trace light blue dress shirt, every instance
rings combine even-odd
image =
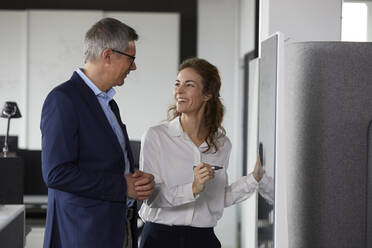
[[[80,68],[76,70],[78,74],[88,86],[92,90],[96,96],[109,122],[119,142],[121,147],[124,154],[125,165],[129,165],[125,167],[125,174],[130,173],[130,163],[128,157],[124,135],[119,123],[109,104],[116,92],[112,87],[106,92],[101,91],[84,73]],[[128,198],[127,203],[128,206],[132,206],[135,200]]]

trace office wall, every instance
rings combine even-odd
[[[240,59],[243,59],[245,54],[250,52],[255,49],[255,25],[256,25],[255,21],[255,17],[256,5],[255,7],[256,0],[240,0],[239,11],[239,21],[238,26],[239,24],[239,55]]]
[[[248,128],[247,135],[248,135],[247,146],[247,164],[242,166],[247,168],[247,172],[253,171],[256,157],[257,147],[257,112],[258,80],[258,58],[249,64],[249,82],[253,82],[248,87],[248,125],[242,128]],[[239,60],[243,61],[245,54],[252,52],[255,48],[255,28],[256,22],[255,18],[256,4],[256,0],[240,0],[240,34],[239,41],[240,43]],[[256,247],[257,243],[257,230],[256,226],[257,220],[257,194],[255,194],[238,206],[238,221],[240,221],[240,239],[241,247]],[[244,68],[241,61],[240,72],[240,78],[243,79]]]
[[[0,32],[1,36],[0,41],[0,106],[1,110],[5,101],[14,101],[18,103],[23,118],[11,120],[10,133],[19,135],[19,141],[23,146],[25,143],[25,138],[27,130],[27,113],[26,109],[27,87],[26,83],[27,73],[27,67],[25,62],[27,59],[27,16],[25,11],[0,11]],[[6,134],[7,120],[1,118],[0,121],[0,134]],[[1,151],[4,144],[0,144]]]
[[[280,31],[287,37],[289,42],[304,41],[339,41],[341,38],[341,14],[342,0],[315,0],[311,1],[303,0],[277,0],[273,1],[267,0],[262,0],[262,9],[262,27],[261,40],[266,38],[271,34]]]
[[[127,126],[131,139],[139,140],[144,132],[149,126],[157,124],[166,118],[166,110],[171,101],[171,96],[179,58],[179,15],[175,13],[134,13],[90,11],[31,10],[33,11],[0,11],[0,30],[2,34],[9,34],[2,38],[0,49],[6,56],[0,56],[2,78],[0,82],[0,101],[13,100],[18,102],[23,115],[23,119],[12,120],[11,133],[20,135],[20,148],[41,149],[41,136],[39,128],[42,104],[49,91],[59,84],[69,79],[75,69],[83,66],[83,41],[86,30],[95,22],[105,16],[113,16],[136,28],[140,36],[137,46],[137,57],[136,62],[138,69],[129,75],[124,86],[116,88],[117,92],[116,99],[121,109],[121,115]],[[6,121],[1,121],[0,133],[5,133]]]

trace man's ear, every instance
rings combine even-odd
[[[106,63],[111,63],[111,59],[113,55],[113,53],[111,49],[108,48],[106,49],[101,53],[101,57],[102,61],[104,61]]]

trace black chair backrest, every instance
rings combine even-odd
[[[18,156],[23,158],[24,162],[24,195],[45,195],[48,193],[47,188],[44,182],[42,177],[41,156],[41,150],[27,150],[19,149],[17,153]]]
[[[134,159],[135,168],[138,169],[139,169],[139,159],[141,146],[141,142],[140,141],[132,140],[131,139],[130,144],[132,151]]]

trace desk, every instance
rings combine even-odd
[[[48,195],[24,195],[23,198],[24,204],[31,205],[39,205],[44,206],[46,207],[48,203]]]
[[[32,219],[35,220],[35,219],[40,221],[38,222],[39,224],[41,219],[45,223],[48,200],[48,195],[24,195],[24,202],[26,209],[26,216],[28,220]]]
[[[23,248],[25,239],[25,209],[24,205],[0,205],[0,240],[1,248]]]

